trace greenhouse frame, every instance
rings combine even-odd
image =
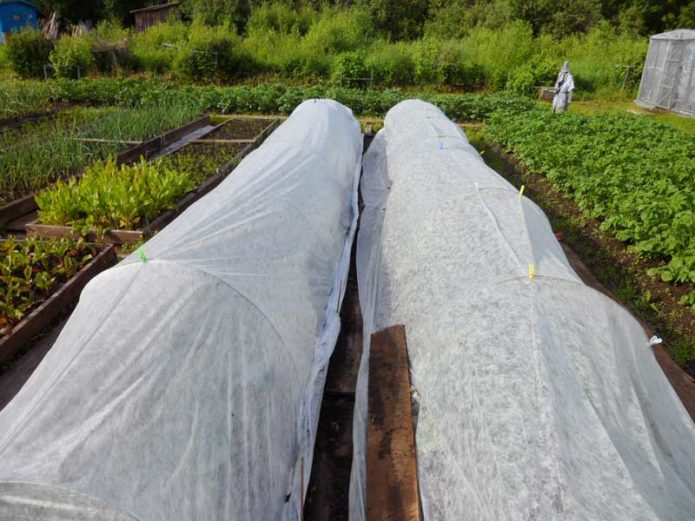
[[[641,106],[648,109],[659,108],[695,117],[695,30],[689,29],[680,29],[652,36],[641,80],[639,93],[636,103]]]

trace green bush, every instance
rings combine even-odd
[[[359,8],[342,9],[325,7],[321,12],[315,23],[311,27],[305,37],[303,43],[315,53],[327,55],[334,55],[344,52],[354,51],[367,47],[373,38],[374,32],[371,18],[367,10]]]
[[[499,28],[491,29],[483,27],[475,27],[462,41],[462,46],[465,54],[463,62],[467,67],[480,67],[485,71],[487,87],[496,90],[504,87],[511,72],[517,67],[529,60],[535,51],[533,33],[530,25],[524,22],[517,21]]]
[[[64,36],[59,39],[50,55],[50,60],[53,66],[56,77],[61,78],[78,78],[82,76],[86,76],[90,67],[94,64],[94,57],[92,53],[93,43],[89,35],[81,36]]]
[[[10,68],[10,62],[9,57],[7,51],[7,46],[5,45],[0,45],[0,71],[2,71],[6,70]]]
[[[355,52],[343,53],[333,60],[332,75],[333,79],[340,82],[345,85],[356,85],[360,86],[364,84],[360,80],[369,76],[368,68],[365,62],[365,53],[360,50]]]
[[[283,34],[295,34],[301,36],[305,35],[316,20],[318,15],[316,11],[307,6],[302,6],[298,9],[291,5],[279,2],[266,3],[253,10],[247,22],[246,29],[248,33],[271,32]]]
[[[211,27],[195,24],[191,27],[190,38],[180,49],[174,61],[173,68],[174,76],[178,79],[186,81],[203,81],[212,82],[218,79],[229,79],[237,75],[243,62],[240,54],[237,50],[239,46],[239,39],[230,25]]]
[[[534,57],[528,62],[514,70],[509,77],[506,86],[507,90],[516,94],[525,95],[534,94],[534,88],[553,85],[560,67],[560,64],[547,59],[545,60],[538,57]]]
[[[132,61],[129,49],[130,32],[122,27],[118,20],[104,20],[98,24],[92,35],[94,41],[93,46],[94,61],[96,68],[100,73],[111,74],[123,71],[128,71],[132,69]]]
[[[130,43],[130,51],[135,65],[144,70],[158,74],[169,72],[180,47],[188,40],[190,26],[179,21],[170,21],[155,25],[140,33],[134,35]]]
[[[405,42],[399,42],[391,43],[384,41],[377,41],[370,49],[366,59],[365,65],[369,73],[373,72],[376,84],[388,86],[411,84],[414,75],[415,67],[409,47],[409,44]]]
[[[40,32],[31,28],[27,28],[20,31],[11,33],[7,38],[6,43],[7,48],[6,53],[12,69],[15,73],[24,78],[42,78],[44,74],[43,66],[49,62],[49,58],[52,48],[51,42],[44,37]]]

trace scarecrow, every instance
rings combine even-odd
[[[569,69],[569,62],[565,61],[559,74],[555,86],[555,93],[552,106],[553,108],[553,112],[566,112],[571,101],[572,93],[575,87],[573,76]]]

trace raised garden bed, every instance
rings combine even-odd
[[[51,117],[58,113],[63,108],[53,108],[53,109],[35,112],[21,116],[9,117],[0,119],[0,133],[13,129],[18,128],[28,123],[34,122]]]
[[[101,246],[68,240],[48,241],[30,239],[26,241],[1,241],[2,253],[0,257],[2,290],[0,306],[0,363],[7,361],[50,323],[76,298],[87,283],[96,275],[116,262],[116,257],[112,246]]]
[[[274,121],[274,118],[254,117],[235,117],[226,120],[222,123],[212,132],[207,137],[208,139],[219,140],[253,140],[267,128]]]
[[[117,164],[129,164],[138,160],[142,157],[149,157],[163,148],[179,140],[188,134],[209,124],[209,116],[206,115],[146,141],[133,145],[118,153],[116,157]],[[0,225],[5,225],[38,209],[35,199],[36,193],[34,192],[1,206],[0,207]]]
[[[82,235],[88,240],[120,245],[136,243],[146,239],[165,226],[189,206],[215,188],[234,168],[244,157],[262,142],[277,125],[277,120],[267,126],[254,141],[244,146],[233,144],[190,144],[168,156],[157,160],[162,167],[189,172],[197,186],[176,202],[173,209],[166,210],[151,220],[145,220],[143,225],[137,229],[103,229],[93,228],[76,232],[80,225],[55,225],[43,223],[37,220],[26,225],[27,234],[31,236],[50,237],[75,237]],[[216,158],[225,158],[217,163]],[[223,161],[231,156],[231,160]]]

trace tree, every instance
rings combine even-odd
[[[185,12],[195,19],[207,25],[220,25],[226,23],[233,23],[240,30],[242,30],[249,16],[251,6],[249,0],[185,0],[183,6]]]
[[[103,0],[42,0],[42,5],[45,5],[47,11],[56,12],[62,21],[74,24],[80,22],[85,22],[89,21],[95,23],[103,16],[104,8]]]
[[[361,0],[356,3],[365,7],[370,11],[376,28],[392,40],[413,39],[422,35],[425,21],[427,17],[429,4],[429,0]]]

